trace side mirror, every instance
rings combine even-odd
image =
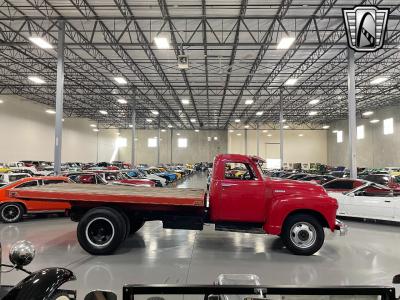
[[[85,296],[84,300],[117,300],[117,296],[115,293],[108,291],[102,291],[98,290],[100,291],[93,291],[89,293]]]
[[[18,267],[22,267],[27,265],[31,263],[33,260],[35,256],[35,249],[32,243],[28,241],[24,240],[21,240],[12,245],[9,252],[9,259],[12,263],[14,265]]]

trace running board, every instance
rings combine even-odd
[[[261,234],[265,234],[264,228],[256,226],[256,224],[242,224],[232,223],[234,224],[226,223],[222,224],[218,223],[220,224],[215,224],[215,230],[218,231],[238,232],[243,233]]]

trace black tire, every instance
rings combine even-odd
[[[325,236],[323,227],[318,220],[318,219],[311,215],[305,214],[295,214],[287,218],[282,229],[281,239],[286,248],[294,254],[308,256],[313,254],[317,252],[322,246],[324,242]]]
[[[146,222],[141,219],[133,218],[130,218],[130,233],[128,234],[132,235],[134,234],[142,228],[145,223]]]
[[[122,217],[123,217],[126,228],[126,232],[125,235],[124,240],[129,236],[131,229],[131,224],[130,220],[125,212],[121,211],[120,212]]]
[[[15,223],[21,221],[22,218],[25,211],[24,207],[20,204],[18,203],[10,202],[8,203],[4,203],[4,204],[0,206],[0,218],[3,223]]]
[[[105,255],[112,254],[119,246],[123,242],[126,235],[126,225],[123,216],[116,209],[105,207],[101,207],[97,208],[94,208],[88,211],[80,220],[77,229],[77,238],[82,248],[89,253],[95,255]]]

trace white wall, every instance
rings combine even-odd
[[[54,151],[54,129],[55,115],[46,114],[45,110],[49,107],[24,100],[21,97],[1,95],[0,98],[5,103],[0,104],[0,126],[1,130],[0,149],[0,162],[11,162],[21,160],[40,160],[53,161]],[[89,126],[93,121],[82,119],[73,119],[65,118],[63,125],[62,162],[70,161],[95,162],[97,157],[99,161],[109,161],[113,152],[116,135],[117,130],[103,130],[98,134]]]
[[[196,132],[192,130],[168,130],[161,132],[160,155],[160,163],[190,163],[202,161],[212,161],[215,155],[219,153],[227,153],[227,132],[224,130],[200,130],[200,132]],[[157,148],[148,148],[148,138],[153,138],[158,136],[158,130],[136,130],[137,139],[136,144],[136,163],[146,163],[152,165],[157,164]],[[120,149],[119,156],[122,161],[131,161],[131,130],[120,130],[121,136],[127,138],[128,146]],[[178,138],[188,138],[188,148],[177,148]],[[209,136],[212,140],[208,141]],[[213,139],[217,136],[217,140]],[[172,158],[171,156],[172,149]]]
[[[400,166],[400,106],[386,108],[375,112],[372,116],[363,119],[357,118],[357,126],[364,125],[365,129],[365,138],[361,140],[357,140],[357,146],[356,150],[357,156],[357,166],[361,167],[380,168],[388,166]],[[343,120],[332,123],[328,135],[328,163],[333,166],[344,166],[349,167],[348,131],[348,124],[347,120]],[[394,134],[386,135],[383,134],[383,119],[394,117]],[[331,131],[335,130],[343,130],[343,143],[337,143],[337,135]],[[373,119],[379,119],[380,123],[372,124],[369,121]]]
[[[284,163],[327,163],[327,130],[288,130],[290,129],[284,131]],[[265,159],[279,159],[280,155],[280,145],[279,130],[271,130],[259,129],[259,156]],[[236,153],[245,154],[245,130],[233,130],[233,132],[228,132],[228,153]],[[256,130],[247,129],[247,154],[252,155],[257,155],[257,135]],[[300,133],[304,136],[299,136]]]

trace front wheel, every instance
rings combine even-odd
[[[282,231],[281,237],[284,244],[288,250],[297,255],[303,255],[307,256],[316,253],[322,246],[324,242],[325,237],[323,228],[319,221],[312,215],[301,214],[297,214],[288,217],[284,224]]]

